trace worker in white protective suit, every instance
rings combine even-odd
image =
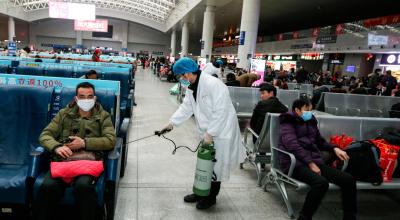
[[[175,126],[179,126],[194,115],[200,136],[205,144],[209,144],[213,142],[216,152],[216,161],[214,165],[214,170],[213,179],[211,185],[210,195],[206,197],[201,197],[195,194],[191,194],[184,197],[184,202],[193,203],[197,202],[196,209],[207,209],[216,204],[216,197],[219,193],[221,182],[229,179],[230,170],[239,167],[239,162],[244,155],[243,148],[240,141],[241,136],[237,116],[231,101],[228,89],[222,81],[208,74],[202,74],[196,62],[189,58],[184,57],[178,60],[173,68],[174,74],[182,80],[187,80],[190,84],[187,90],[183,102],[175,113],[171,117],[168,125],[163,128],[161,132],[170,131]]]
[[[202,73],[206,73],[213,76],[217,76],[220,79],[222,79],[223,75],[221,73],[221,68],[223,65],[223,61],[221,60],[215,60],[217,61],[207,63],[204,67],[202,71]]]

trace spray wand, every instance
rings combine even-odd
[[[175,142],[172,140],[164,136],[166,133],[171,131],[171,129],[164,129],[166,130],[156,131],[155,130],[154,134],[143,137],[132,141],[127,142],[126,144],[132,143],[135,142],[149,138],[155,136],[161,136],[165,139],[171,141],[174,146],[174,150],[172,152],[173,156],[179,148],[185,148],[191,152],[193,153],[197,152],[197,151],[201,145],[201,141],[198,145],[195,150],[193,150],[190,148],[186,146],[177,146]]]

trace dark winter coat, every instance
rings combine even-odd
[[[279,147],[280,148],[295,155],[296,161],[296,167],[303,166],[307,166],[311,161],[319,165],[324,164],[323,159],[320,151],[333,151],[333,145],[329,144],[321,135],[316,124],[318,123],[314,115],[311,120],[305,122],[302,118],[297,116],[293,111],[289,113],[284,113],[280,115]],[[283,154],[279,154],[281,168],[286,172],[287,172],[290,166],[290,158]]]
[[[271,97],[267,100],[258,102],[258,103],[253,111],[252,117],[250,123],[250,127],[258,134],[260,133],[264,122],[265,116],[268,113],[283,113],[288,111],[287,107],[280,102],[278,98],[274,97]]]

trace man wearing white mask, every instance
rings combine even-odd
[[[229,179],[231,169],[239,167],[240,156],[244,156],[240,142],[240,131],[235,109],[232,104],[227,86],[220,80],[210,75],[200,71],[197,64],[192,59],[184,57],[178,60],[173,67],[173,71],[176,76],[182,80],[190,83],[183,102],[170,119],[168,125],[163,128],[160,132],[166,132],[172,130],[173,126],[179,126],[194,115],[200,137],[205,145],[213,143],[216,151],[216,161],[214,165],[213,179],[209,196],[203,197],[194,194],[190,194],[184,197],[184,202],[193,203],[197,202],[196,209],[207,209],[216,204],[216,197],[219,193],[221,182]]]
[[[95,89],[91,83],[83,82],[76,86],[76,95],[71,103],[63,109],[62,108],[42,132],[39,138],[40,144],[51,153],[51,161],[58,162],[80,160],[103,160],[103,151],[112,150],[115,145],[116,137],[110,114],[104,110],[100,104],[96,102]],[[60,178],[53,178],[48,171],[43,181],[34,209],[36,219],[44,220],[47,219],[56,219],[53,215],[59,202],[62,198],[65,190],[69,184],[65,182]],[[81,175],[74,178],[72,183],[77,210],[80,219],[96,219],[97,201],[95,189],[97,177],[87,175]]]

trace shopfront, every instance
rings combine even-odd
[[[267,61],[266,60],[266,65],[267,67],[271,67],[272,70],[285,70],[290,72],[290,70],[291,68],[296,69],[297,62],[298,56],[296,55],[269,55],[264,57]]]
[[[383,54],[381,59],[380,62],[380,66],[383,71],[391,70],[392,74],[392,76],[396,77],[399,82],[400,80],[400,54]]]
[[[323,53],[302,53],[300,57],[300,65],[307,71],[311,73],[312,72],[319,72],[322,70],[323,62],[325,54]]]

